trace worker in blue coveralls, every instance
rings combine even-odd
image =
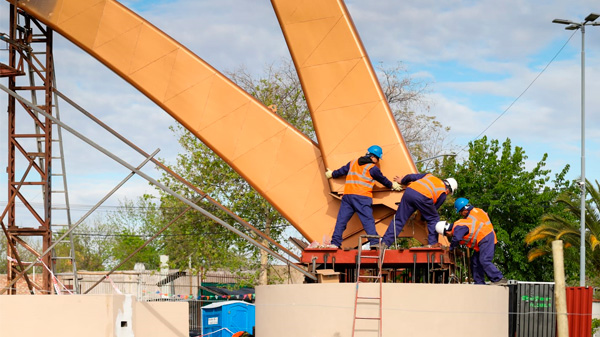
[[[346,228],[348,222],[355,213],[357,213],[365,231],[369,235],[377,235],[372,209],[373,196],[372,191],[376,181],[393,190],[400,191],[402,187],[396,182],[392,182],[385,177],[377,165],[383,154],[382,148],[376,144],[368,148],[366,155],[351,161],[337,170],[332,171],[328,169],[325,174],[328,179],[346,176],[346,181],[344,187],[344,191],[333,234],[331,244],[339,248],[341,247],[343,233]],[[375,238],[370,238],[369,241],[372,249],[378,247],[380,242]]]
[[[401,232],[407,221],[416,210],[420,211],[422,219],[427,223],[428,233],[428,247],[435,247],[438,243],[438,235],[435,230],[435,227],[440,218],[437,210],[444,202],[447,196],[457,191],[457,183],[455,179],[449,178],[442,180],[430,174],[408,174],[401,179],[398,177],[393,178],[395,181],[406,187],[395,216],[392,220],[382,239],[382,244],[384,249],[390,246],[394,243],[396,238]]]
[[[463,218],[453,223],[449,223],[445,221],[440,221],[436,226],[436,231],[440,234],[451,237],[451,241],[449,249],[452,250],[461,244],[473,249],[474,251],[471,257],[471,266],[473,278],[475,284],[485,284],[485,274],[494,285],[506,285],[507,281],[492,261],[494,256],[497,239],[491,220],[486,212],[469,204],[469,200],[465,198],[457,198],[454,204],[455,209]]]

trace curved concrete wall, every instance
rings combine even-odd
[[[504,337],[508,336],[508,323],[509,293],[507,287],[458,284],[410,284],[384,283],[383,288],[383,322],[382,336],[455,337],[473,336]],[[352,337],[352,330],[356,283],[317,284],[260,286],[256,290],[256,335],[262,337],[321,337]],[[356,336],[377,336],[377,321],[369,321],[361,320],[356,324],[362,331]],[[379,293],[378,283],[364,283],[360,285],[361,296],[373,296]],[[365,305],[358,306],[362,314],[369,317],[378,314],[372,310],[378,310],[378,304]]]

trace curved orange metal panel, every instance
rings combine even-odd
[[[384,154],[379,167],[388,178],[416,172],[416,168],[386,100],[376,75],[349,14],[342,0],[271,0],[300,78],[309,107],[324,161],[329,169],[337,169],[352,159],[364,154],[370,145],[377,144],[383,148]],[[394,192],[381,191],[374,194],[373,203],[378,232],[382,233],[386,230],[402,194]],[[402,236],[416,237],[420,242],[426,242],[427,233],[423,223],[412,224],[412,235],[405,231]],[[354,241],[363,232],[360,224],[349,225],[344,236],[346,240]],[[343,193],[343,178],[331,182],[332,192]]]
[[[271,0],[277,15],[301,81],[310,110],[324,162],[332,169],[340,167],[352,159],[365,153],[370,145],[377,144],[383,147],[384,157],[380,164],[383,172],[389,176],[406,174],[416,172],[416,168],[395,121],[365,50],[344,4],[342,0]],[[334,186],[335,191],[340,190],[340,186]]]
[[[338,200],[329,195],[330,189],[326,180],[320,150],[312,141],[190,51],[161,31],[116,1],[110,0],[30,0],[17,2],[18,6],[71,41],[97,59],[147,96],[193,133],[230,165],[259,192],[310,241],[321,240],[332,233],[339,204]]]

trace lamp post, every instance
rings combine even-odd
[[[579,23],[563,19],[553,19],[553,23],[569,25],[564,29],[569,30],[575,30],[580,29],[582,38],[581,49],[581,180],[579,184],[581,189],[581,207],[580,230],[580,286],[585,286],[585,198],[586,194],[585,183],[586,183],[585,176],[585,25],[599,26],[600,24],[594,21],[600,17],[600,14],[591,13],[583,20],[585,21]]]

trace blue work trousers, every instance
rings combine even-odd
[[[491,282],[496,282],[502,279],[503,275],[495,265],[494,266],[493,260],[495,252],[495,234],[492,232],[487,235],[478,243],[479,251],[475,251],[471,257],[471,263],[473,278],[475,284],[485,284],[485,274]]]
[[[423,220],[426,221],[428,230],[428,244],[432,245],[438,242],[438,235],[435,230],[435,226],[439,220],[439,215],[435,206],[433,200],[410,188],[406,188],[403,195],[394,218],[388,227],[383,237],[382,242],[389,246],[390,246],[394,243],[396,236],[400,234],[407,221],[416,210],[420,211]]]
[[[350,194],[344,194],[340,206],[335,227],[333,234],[331,243],[341,248],[342,239],[342,235],[349,221],[354,214],[357,213],[365,231],[369,235],[377,235],[372,209],[372,198],[365,196]],[[378,239],[369,239],[370,244],[374,244],[378,243]]]

